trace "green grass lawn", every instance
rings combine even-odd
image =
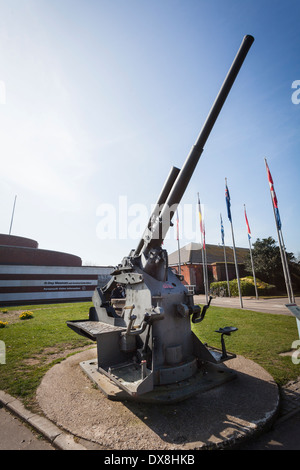
[[[27,405],[31,404],[34,400],[36,390],[44,374],[56,363],[62,360],[77,349],[94,343],[77,334],[65,325],[67,320],[87,319],[89,308],[92,304],[88,302],[80,303],[53,304],[16,307],[9,307],[6,313],[0,313],[0,320],[8,323],[5,327],[0,329],[0,340],[5,341],[6,351],[6,364],[0,364],[0,389],[20,398]],[[225,337],[227,350],[250,359],[264,367],[274,378],[279,385],[296,378],[300,375],[300,365],[294,365],[290,357],[281,357],[279,353],[289,351],[293,341],[299,339],[295,318],[290,316],[276,315],[236,309],[227,309],[219,307],[210,307],[207,312],[204,321],[197,325],[193,325],[193,329],[202,342],[207,342],[210,346],[220,347],[220,334],[213,331],[220,327],[229,326],[234,326],[239,329],[229,337]],[[33,318],[25,320],[19,320],[19,314],[25,310],[33,311]]]
[[[230,326],[234,326],[239,329],[230,336],[225,336],[225,342],[227,351],[240,355],[252,360],[261,366],[271,374],[278,385],[282,385],[289,381],[297,378],[300,374],[300,365],[293,364],[291,356],[281,356],[278,354],[290,351],[293,341],[298,340],[299,336],[295,317],[284,315],[279,315],[256,312],[242,309],[231,309],[213,306],[208,309],[204,320],[200,324],[192,326],[193,330],[202,342],[206,342],[210,345],[216,347],[221,348],[220,338],[221,334],[214,332],[221,327]]]
[[[75,349],[94,343],[77,334],[67,327],[66,320],[84,319],[88,317],[89,307],[93,304],[85,302],[86,303],[76,303],[39,305],[7,308],[7,313],[0,313],[0,320],[8,322],[6,327],[0,329],[0,340],[5,341],[6,351],[6,364],[0,364],[0,389],[22,399],[27,405],[34,396],[37,388],[42,378],[49,368],[63,359]],[[29,309],[33,314],[33,318],[25,320],[19,320],[19,313]]]

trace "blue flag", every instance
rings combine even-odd
[[[221,225],[221,231],[222,245],[224,245],[224,228],[221,214],[220,213]]]
[[[232,221],[231,216],[231,212],[230,205],[231,207],[230,198],[229,191],[227,186],[227,182],[225,188],[225,195],[227,210],[228,218],[231,223]]]

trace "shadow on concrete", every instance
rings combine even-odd
[[[207,448],[224,447],[237,444],[240,440],[248,439],[269,425],[276,416],[278,409],[278,390],[276,385],[239,371],[235,380],[176,404],[170,405],[151,405],[128,402],[123,403],[128,409],[154,432],[161,440],[170,444],[184,445],[184,448]]]
[[[83,360],[92,359],[91,355],[96,353],[90,350],[70,357],[47,372],[38,390],[37,397],[42,410],[49,419],[69,432],[84,439],[101,444],[103,449],[114,450],[128,449],[132,450],[205,449],[226,447],[251,437],[269,424],[276,415],[279,403],[278,389],[272,378],[260,366],[242,357],[228,361],[228,365],[237,372],[237,378],[229,382],[176,404],[168,405],[147,404],[128,402],[115,402],[108,399],[96,388],[80,368],[79,363]]]

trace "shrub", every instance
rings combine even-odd
[[[241,295],[244,296],[255,296],[255,289],[254,280],[252,276],[248,276],[240,279]],[[257,291],[259,296],[266,295],[274,295],[276,292],[276,286],[266,283],[256,278]],[[226,281],[218,281],[210,284],[211,292],[213,295],[220,296],[228,296],[228,290]],[[239,296],[238,286],[237,279],[229,281],[229,285],[230,291],[231,296]]]
[[[0,328],[4,328],[8,323],[6,322],[0,321]]]
[[[21,320],[25,320],[28,319],[33,318],[33,313],[30,311],[25,311],[21,313],[19,317]]]
[[[217,282],[214,282],[210,284],[210,291],[212,295],[214,295],[222,297],[227,297],[228,295],[227,281],[221,281]]]

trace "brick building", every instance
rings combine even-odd
[[[203,266],[201,244],[195,243],[192,242],[180,249],[181,274],[184,276],[184,283],[188,285],[194,285],[196,293],[204,293],[203,278]],[[208,279],[209,283],[217,281],[226,280],[226,274],[224,258],[224,250],[223,246],[206,244],[206,254],[208,273]],[[234,262],[233,249],[229,247],[226,247],[226,255],[229,280],[236,278],[235,266]],[[244,265],[246,256],[247,258],[249,250],[245,248],[236,248],[236,252],[239,271],[239,275],[243,276],[245,273]],[[179,260],[178,251],[175,251],[168,256],[169,265],[178,273],[178,268]]]
[[[80,301],[91,300],[95,288],[108,282],[113,266],[82,266],[82,259],[75,255],[61,252],[39,249],[36,240],[10,235],[0,234],[0,305],[67,301],[82,300]]]

